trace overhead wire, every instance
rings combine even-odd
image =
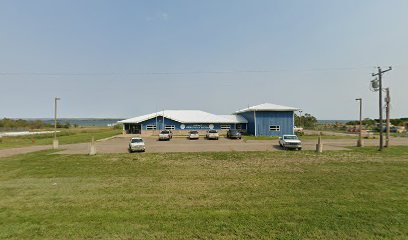
[[[374,67],[369,67],[347,67],[325,68],[296,69],[282,69],[260,70],[233,70],[211,71],[192,71],[170,72],[142,72],[118,73],[110,72],[112,73],[94,72],[84,73],[78,72],[0,72],[0,76],[124,76],[147,75],[189,75],[212,74],[229,74],[244,73],[255,74],[283,72],[312,72],[335,71],[353,71],[367,69],[371,69]]]

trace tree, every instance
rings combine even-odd
[[[295,114],[295,125],[300,127],[309,128],[313,128],[317,125],[317,121],[316,117],[315,117],[308,113],[306,113],[302,116],[301,117]]]

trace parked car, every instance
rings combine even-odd
[[[301,127],[294,126],[294,130],[293,128],[295,134],[299,135],[303,135],[304,133],[304,129]]]
[[[129,147],[128,149],[130,153],[137,151],[144,152],[145,152],[145,144],[142,138],[136,137],[134,138],[132,138],[129,143]]]
[[[189,138],[190,140],[195,139],[199,139],[199,135],[198,131],[190,131],[189,134]]]
[[[206,138],[209,139],[213,139],[217,140],[219,139],[219,135],[217,130],[208,130],[206,134]]]
[[[283,136],[279,138],[279,144],[282,148],[287,149],[296,149],[301,150],[302,148],[302,144],[299,138],[295,135],[283,135]]]
[[[405,127],[397,126],[393,126],[391,127],[390,128],[390,132],[395,133],[400,133],[398,134],[403,133],[404,133],[405,129]]]
[[[159,140],[165,140],[170,141],[168,140],[172,139],[172,132],[169,130],[162,130],[159,134]]]
[[[227,138],[234,139],[241,139],[241,137],[242,137],[240,132],[237,130],[231,129],[227,131]]]

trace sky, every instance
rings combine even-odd
[[[408,1],[404,0],[280,0],[208,0],[204,1],[178,0],[171,1],[147,0],[58,0],[0,0],[0,117],[27,118],[47,118],[53,116],[54,97],[60,97],[59,117],[86,117],[121,118],[132,117],[165,109],[196,109],[218,114],[228,114],[240,109],[267,102],[300,108],[320,119],[358,119],[358,104],[354,99],[363,97],[363,117],[378,118],[378,93],[370,92],[369,85],[378,66],[394,69],[384,74],[384,86],[390,88],[392,100],[392,117],[408,117]]]

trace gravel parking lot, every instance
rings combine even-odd
[[[278,144],[278,140],[239,140],[233,139],[233,140],[222,137],[218,140],[206,140],[203,137],[197,140],[191,140],[181,137],[175,137],[169,141],[158,141],[156,137],[144,137],[146,148],[146,152],[205,152],[238,151],[272,151],[281,150]],[[109,140],[96,142],[97,153],[126,153],[129,140],[132,136],[126,135],[128,136],[119,136]],[[337,139],[335,140],[327,140],[324,142],[325,146],[325,150],[348,150],[344,147],[355,145],[355,139],[349,139],[341,140]],[[89,144],[74,144],[62,146],[65,150],[58,153],[65,154],[87,154],[89,150]],[[315,148],[316,141],[307,140],[309,141],[303,141],[303,150],[314,150]],[[376,141],[372,141],[372,146],[378,142]],[[366,143],[371,145],[371,141]]]
[[[278,140],[233,140],[222,137],[218,140],[207,140],[202,137],[198,140],[191,140],[181,137],[175,137],[170,141],[158,141],[156,137],[144,137],[147,152],[165,153],[166,152],[217,152],[240,151],[277,151],[282,150],[278,144]],[[129,141],[132,135],[120,135],[103,141],[96,142],[97,153],[127,153],[127,149]],[[323,137],[324,150],[347,150],[347,147],[356,146],[356,139],[326,139]],[[51,149],[49,145],[35,146],[0,150],[0,157],[5,157],[19,154]],[[64,149],[57,154],[89,154],[90,143],[81,143],[79,144],[60,145],[60,149]],[[315,150],[315,146],[317,142],[317,137],[316,140],[305,140],[302,142],[304,150]],[[408,145],[408,138],[403,138],[391,138],[391,145]],[[365,139],[364,141],[366,146],[378,146],[378,139]]]

